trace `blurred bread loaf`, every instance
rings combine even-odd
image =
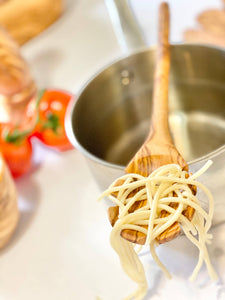
[[[9,32],[14,39],[21,45],[32,38],[40,33],[55,21],[58,19],[62,12],[63,8],[63,0],[0,0],[0,25],[4,26]]]
[[[0,248],[3,248],[7,244],[11,237],[14,232],[18,222],[19,217],[19,213],[17,201],[17,194],[14,182],[8,169],[0,153]]]
[[[197,27],[195,28],[187,29],[184,33],[183,35],[186,42],[195,43],[200,43],[209,44],[221,47],[225,47],[225,8],[221,8],[223,9],[209,9],[204,11],[197,16]],[[225,4],[225,0],[223,1]]]

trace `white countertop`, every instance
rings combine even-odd
[[[11,242],[0,254],[0,300],[95,300],[98,295],[104,300],[121,299],[134,290],[136,286],[126,277],[121,268],[117,257],[109,245],[110,228],[103,203],[96,202],[99,191],[82,155],[76,150],[60,154],[35,144],[35,171],[17,181],[21,214],[20,222],[15,235]],[[22,47],[23,54],[30,64],[33,73],[40,87],[58,87],[77,93],[86,80],[102,67],[123,55],[117,41],[103,0],[72,0],[67,2],[66,11],[62,18],[42,34]],[[146,299],[159,300],[179,299],[218,300],[225,299],[225,224],[212,229],[215,241],[209,249],[213,263],[220,277],[219,282],[210,282],[206,271],[203,267],[195,283],[188,282],[188,278],[197,261],[197,251],[183,236],[160,248],[158,253],[169,269],[174,277],[171,281],[167,280],[152,260],[149,254],[143,255],[149,282],[150,290]],[[173,21],[171,27],[171,42],[181,42],[183,29],[194,26],[196,15],[204,9],[220,7],[220,1],[212,0],[184,1],[174,0],[170,1]],[[156,12],[159,1],[133,0],[132,4],[140,25],[150,46],[155,43],[156,31]]]

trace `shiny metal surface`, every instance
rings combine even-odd
[[[101,189],[106,188],[109,183],[123,172],[124,167],[143,142],[147,134],[150,123],[153,72],[154,68],[154,49],[149,49],[138,53],[116,62],[101,72],[88,83],[68,112],[66,126],[68,135],[72,143],[88,158],[91,169]],[[171,50],[172,61],[171,65],[170,88],[169,100],[170,110],[169,122],[175,145],[190,165],[191,171],[195,171],[208,159],[212,159],[214,163],[209,172],[203,175],[202,179],[214,193],[218,205],[225,207],[225,199],[223,194],[225,179],[225,69],[225,52],[216,48],[197,45],[174,45]],[[215,224],[225,219],[220,207]]]
[[[105,0],[106,7],[107,7],[110,18],[119,44],[122,51],[126,55],[131,54],[135,50],[139,49],[146,46],[145,39],[136,19],[131,6],[129,0]]]

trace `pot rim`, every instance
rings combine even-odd
[[[101,68],[90,77],[83,85],[78,93],[77,97],[76,97],[75,101],[71,101],[68,106],[65,118],[65,127],[67,135],[71,143],[86,157],[95,162],[107,167],[120,170],[124,170],[125,166],[112,163],[100,158],[93,154],[80,144],[75,135],[73,131],[72,121],[72,117],[75,107],[77,104],[83,93],[92,81],[96,78],[103,72],[110,67],[119,62],[129,57],[137,55],[150,50],[153,50],[157,47],[154,45],[150,47],[143,47],[129,55],[124,55],[121,57],[114,60]],[[208,48],[217,50],[225,54],[225,48],[208,44],[194,43],[184,43],[171,43],[171,47],[177,46],[182,48],[185,47],[192,47],[196,48],[199,47],[203,48],[208,49]],[[222,153],[225,149],[225,144],[220,147],[216,149],[207,154],[193,160],[187,162],[189,166],[193,165],[197,163],[200,163],[206,160],[209,160]]]

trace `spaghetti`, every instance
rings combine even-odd
[[[204,261],[211,279],[216,279],[217,276],[211,264],[206,245],[211,242],[212,235],[208,233],[211,226],[213,214],[214,206],[213,198],[209,190],[201,183],[195,180],[209,168],[212,162],[208,161],[201,169],[194,174],[189,176],[187,172],[182,170],[180,166],[175,164],[171,164],[160,167],[153,172],[146,178],[138,174],[127,174],[119,178],[121,185],[117,186],[118,180],[114,181],[106,191],[100,196],[99,200],[106,196],[117,205],[119,206],[119,213],[118,218],[113,227],[110,238],[111,247],[118,253],[121,265],[128,276],[138,284],[138,289],[131,295],[125,299],[134,299],[141,300],[146,295],[147,289],[147,283],[144,268],[135,249],[135,245],[121,237],[121,231],[125,229],[132,229],[144,233],[146,237],[145,245],[149,246],[152,257],[168,278],[171,278],[170,273],[162,263],[156,253],[155,248],[158,244],[157,237],[161,234],[175,222],[178,222],[187,238],[199,249],[199,254],[198,263],[189,279],[194,280]],[[199,200],[193,192],[193,185],[202,190],[208,199],[208,212],[202,209]],[[145,205],[130,213],[129,210],[135,202],[147,199]],[[183,213],[188,206],[193,208],[195,212],[193,217],[190,221]],[[162,217],[162,211],[167,212],[166,216]],[[175,204],[174,208],[170,203]]]

